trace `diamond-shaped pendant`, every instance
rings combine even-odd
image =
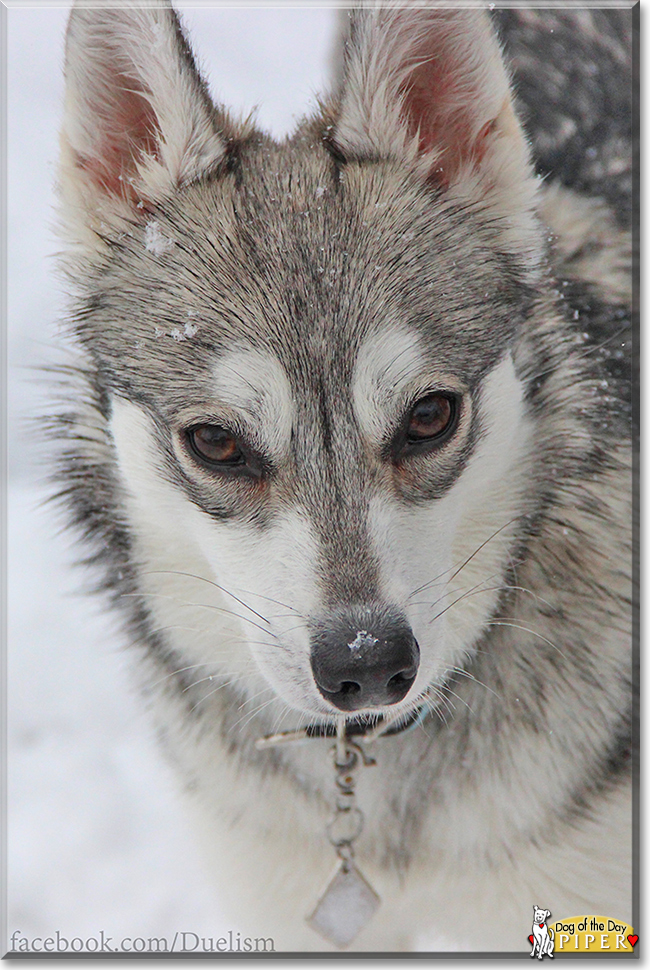
[[[318,902],[313,912],[307,919],[307,923],[320,934],[339,948],[346,948],[370,920],[380,905],[380,898],[352,863],[340,863],[333,877]]]

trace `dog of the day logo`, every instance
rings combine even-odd
[[[534,905],[533,910],[533,919],[532,932],[527,936],[532,948],[529,956],[540,960],[547,956],[551,958],[562,953],[596,953],[632,952],[638,941],[638,936],[630,925],[622,921],[599,915],[586,915],[548,922],[551,912]]]

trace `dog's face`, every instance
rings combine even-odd
[[[164,481],[164,506],[181,526],[180,544],[195,543],[216,582],[247,604],[227,603],[244,616],[243,631],[266,678],[288,703],[316,715],[411,704],[460,664],[498,598],[514,530],[512,512],[522,506],[521,462],[528,446],[525,410],[508,348],[526,305],[479,220],[465,227],[433,202],[426,187],[418,194],[394,171],[372,182],[357,171],[357,186],[336,188],[326,159],[318,171],[293,169],[292,177],[302,188],[293,213],[272,200],[286,196],[285,179],[247,177],[247,159],[241,159],[241,184],[222,184],[215,193],[196,192],[173,221],[156,216],[160,236],[173,242],[153,263],[143,235],[130,244],[114,305],[103,311],[105,351],[130,387],[115,402],[113,429],[126,480],[139,479],[132,491],[154,507]],[[214,205],[229,209],[236,204],[244,217],[228,231],[228,251],[207,257],[202,243]],[[147,303],[149,311],[136,332],[118,317],[127,291],[129,306]],[[126,334],[149,349],[126,373]],[[181,301],[173,291],[182,279],[202,279]],[[193,233],[194,248],[180,254],[175,241]],[[422,223],[411,237],[404,227],[413,224],[416,203]],[[178,339],[183,319],[191,323],[185,340]],[[461,242],[467,265],[453,258]],[[485,273],[470,274],[471,264],[482,266]],[[156,274],[154,295],[146,292]],[[142,436],[134,455],[134,435]]]
[[[538,924],[542,924],[551,915],[550,911],[540,909],[534,906],[534,922]]]
[[[111,181],[73,141],[82,137],[70,125],[74,178],[100,200],[110,249],[94,255],[93,304],[85,304],[79,334],[102,374],[110,404],[110,427],[140,562],[154,564],[140,580],[172,641],[180,612],[193,617],[196,653],[254,686],[249,658],[283,703],[320,719],[344,713],[404,712],[435,698],[451,672],[465,664],[505,587],[517,530],[516,519],[525,512],[524,468],[532,444],[523,391],[512,356],[529,310],[527,228],[507,221],[499,180],[505,157],[520,151],[518,129],[495,109],[453,135],[437,179],[424,169],[422,148],[408,166],[392,152],[368,162],[360,148],[352,53],[332,149],[304,129],[284,147],[247,134],[225,150],[203,118],[204,177],[195,172],[173,196],[163,184],[164,150],[149,146],[152,172],[132,178],[133,192],[111,197]],[[147,94],[146,107],[120,102],[144,142],[166,123],[148,118],[156,102]],[[471,34],[484,21],[428,14],[434,45],[452,29]],[[69,52],[76,78],[82,58],[77,34],[90,30],[91,16],[78,10]],[[165,11],[129,23],[134,35],[155,27],[172,30]],[[168,581],[181,573],[189,585],[182,603]],[[393,140],[406,124],[402,116],[393,118]],[[363,40],[357,39],[356,59],[367,55]],[[519,183],[529,178],[523,161]],[[183,164],[201,169],[196,157]]]

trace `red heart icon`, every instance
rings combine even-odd
[[[534,938],[532,934],[527,937],[532,945],[534,941]]]
[[[636,935],[628,935],[627,939],[633,948],[637,942],[639,937],[635,934]]]

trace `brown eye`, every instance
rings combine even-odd
[[[445,440],[455,430],[457,411],[456,398],[450,395],[439,393],[433,393],[419,400],[412,409],[409,418],[406,433],[408,444],[416,444],[420,442],[429,442]]]
[[[233,466],[245,464],[246,460],[237,440],[230,432],[219,426],[206,424],[197,426],[188,430],[187,437],[191,448],[196,455],[205,462],[217,465]]]
[[[259,480],[272,473],[273,467],[269,461],[254,450],[241,438],[222,426],[210,424],[200,424],[189,428],[185,432],[186,445],[196,460],[205,467],[222,475]]]

